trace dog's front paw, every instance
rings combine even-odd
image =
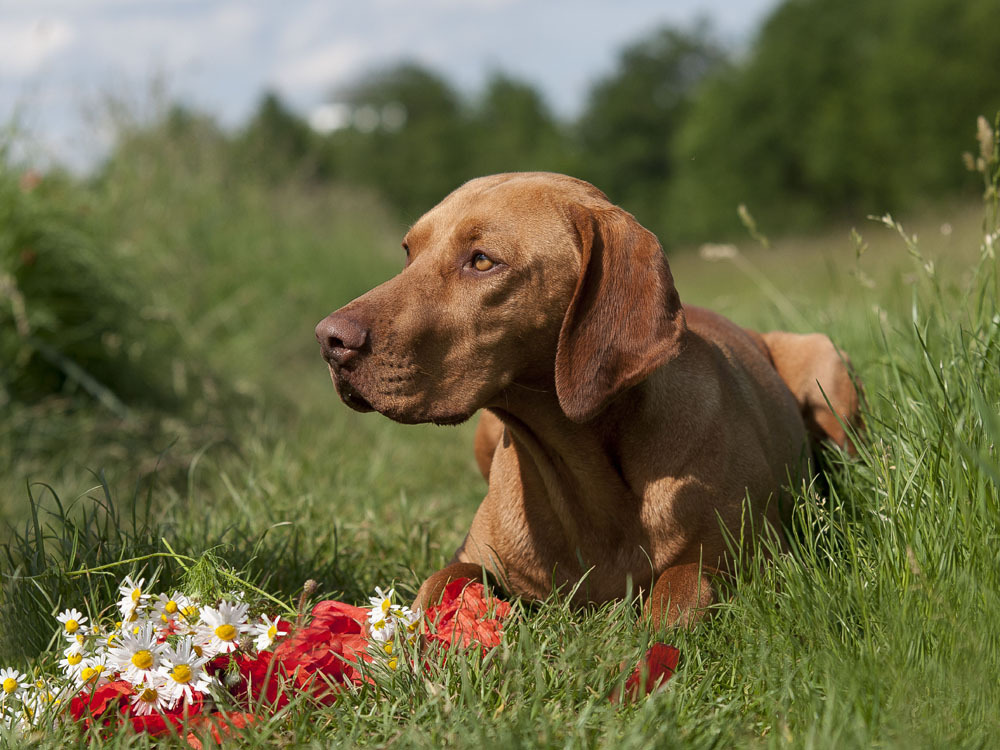
[[[460,562],[450,564],[425,580],[418,591],[413,604],[413,608],[425,611],[430,607],[440,603],[446,586],[453,581],[464,578],[473,581],[482,581],[484,577],[484,570],[481,565]]]

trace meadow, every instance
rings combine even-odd
[[[589,747],[993,747],[1000,736],[1000,414],[1000,339],[996,141],[982,172],[988,194],[984,204],[935,205],[903,221],[863,218],[820,235],[741,244],[714,261],[692,249],[668,255],[682,300],[714,308],[751,328],[826,332],[849,353],[865,392],[865,432],[857,459],[826,455],[827,483],[799,488],[790,551],[766,567],[750,566],[710,620],[688,631],[649,632],[633,602],[570,610],[557,593],[541,604],[518,604],[501,647],[483,658],[457,659],[428,673],[399,670],[378,688],[346,693],[335,706],[318,709],[300,700],[232,743],[242,746]],[[116,582],[130,571],[157,576],[163,587],[184,580],[183,568],[167,555],[83,576],[73,572],[172,550],[228,569],[292,604],[308,578],[321,583],[314,597],[362,603],[376,586],[394,585],[407,596],[453,554],[486,487],[471,458],[472,427],[399,426],[376,414],[356,414],[337,400],[312,333],[321,317],[402,268],[401,226],[374,196],[351,188],[250,180],[219,158],[210,137],[136,137],[100,177],[87,185],[55,177],[30,186],[11,168],[0,173],[5,273],[14,279],[17,263],[43,264],[46,244],[76,259],[65,275],[79,282],[73,310],[30,319],[32,310],[66,295],[39,287],[24,296],[24,341],[37,341],[61,319],[107,320],[98,348],[121,358],[101,377],[84,354],[94,330],[62,331],[78,338],[77,370],[58,357],[49,362],[63,383],[56,397],[32,398],[11,374],[0,435],[3,590],[0,596],[0,664],[30,670],[45,665],[56,612],[68,606],[99,608],[113,602]],[[606,698],[649,643],[657,639],[681,648],[680,668],[664,690],[627,707],[613,706]],[[44,748],[79,742],[76,729],[63,727],[6,742]],[[93,747],[144,747],[150,739],[126,734],[88,738]]]

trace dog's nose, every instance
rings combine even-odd
[[[355,358],[368,339],[368,331],[362,326],[350,318],[339,314],[333,313],[321,321],[315,329],[316,337],[320,344],[324,359],[331,364],[342,368],[351,360]]]

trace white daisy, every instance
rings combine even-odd
[[[165,683],[163,690],[174,703],[183,697],[188,702],[193,701],[195,692],[206,693],[213,681],[204,668],[210,657],[196,655],[192,639],[188,637],[181,640],[177,646],[164,652],[160,671]]]
[[[164,593],[159,594],[153,604],[154,618],[162,625],[177,620],[188,621],[197,615],[198,610],[190,598],[177,590],[168,596]]]
[[[133,580],[131,576],[127,576],[119,587],[120,599],[118,603],[118,607],[125,621],[133,620],[139,609],[145,605],[149,598],[149,594],[143,592],[142,587],[146,579],[140,577],[137,581]]]
[[[85,687],[90,690],[110,681],[108,676],[114,671],[110,664],[110,656],[106,653],[99,653],[91,657],[84,658],[80,669],[75,678],[77,689]]]
[[[390,589],[384,593],[380,587],[376,587],[376,596],[370,597],[371,609],[368,616],[369,630],[372,638],[379,642],[386,642],[391,640],[395,633],[395,619],[392,615],[393,611],[392,597],[394,596],[394,589]]]
[[[196,643],[202,647],[204,656],[206,651],[217,653],[228,653],[238,648],[238,640],[241,634],[248,632],[251,626],[247,622],[248,604],[221,601],[217,608],[207,607],[202,607],[200,611],[201,623],[198,630],[199,637]]]
[[[0,701],[6,702],[13,698],[19,698],[24,696],[24,692],[31,686],[26,675],[15,669],[11,668],[4,668],[0,670]]]
[[[39,721],[43,709],[37,695],[26,695],[19,706],[12,711],[12,715],[16,720],[19,729],[22,734],[26,734],[36,726]]]
[[[75,639],[79,635],[86,635],[87,629],[84,625],[89,619],[74,607],[63,611],[55,617],[63,626],[63,632],[64,636],[70,639]]]
[[[63,653],[63,657],[59,661],[60,668],[65,676],[70,679],[75,679],[84,666],[84,652],[83,645],[74,641]]]
[[[378,610],[385,616],[393,606],[392,600],[395,594],[394,589],[390,588],[386,593],[379,587],[375,587],[376,596],[368,597],[372,608],[370,616]]]
[[[116,642],[122,644],[111,646],[109,653],[110,659],[116,670],[120,672],[123,678],[135,686],[157,678],[162,646],[158,644],[152,623],[145,623],[136,634],[127,629]]]
[[[138,688],[131,698],[131,702],[133,713],[138,716],[149,715],[155,712],[170,710],[175,705],[176,701],[168,692],[163,677],[157,674],[155,681],[138,686]]]
[[[98,646],[99,651],[107,652],[110,649],[121,645],[121,624],[119,621],[116,626],[103,636]]]
[[[190,633],[192,640],[192,648],[197,657],[206,657],[210,659],[218,655],[220,651],[216,645],[217,640],[210,628],[200,626]]]
[[[99,633],[94,629],[81,626],[72,636],[67,636],[67,642],[72,645],[75,644],[81,648],[85,648],[88,638],[95,635],[99,635]]]
[[[280,616],[275,616],[272,621],[265,615],[261,615],[261,622],[252,625],[251,634],[256,636],[255,646],[258,651],[262,651],[268,649],[278,637],[287,634],[287,627],[286,623],[280,621]]]
[[[397,657],[393,656],[394,646],[394,640],[390,640],[381,645],[381,650],[389,657],[385,664],[394,671],[398,665],[398,661]]]
[[[72,686],[64,682],[53,684],[48,683],[42,679],[38,679],[29,691],[29,696],[25,699],[24,703],[32,702],[40,712],[47,711],[50,707],[56,708],[72,695],[73,691]]]
[[[422,613],[419,607],[413,611],[408,607],[404,607],[400,609],[399,618],[399,622],[406,639],[408,642],[412,643],[416,637],[420,622],[422,618]]]

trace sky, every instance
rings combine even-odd
[[[139,115],[155,107],[156,92],[214,116],[223,126],[236,127],[248,118],[264,90],[274,90],[296,111],[307,117],[336,91],[369,70],[404,60],[416,61],[438,71],[462,91],[474,93],[491,73],[501,71],[536,85],[556,114],[570,119],[582,109],[590,84],[613,71],[622,47],[664,25],[689,26],[702,18],[709,20],[720,38],[736,47],[746,43],[778,0],[311,0],[0,0],[0,127],[12,122],[29,135],[31,158],[37,161],[56,160],[82,169],[95,160],[111,139],[104,103],[111,97]]]

